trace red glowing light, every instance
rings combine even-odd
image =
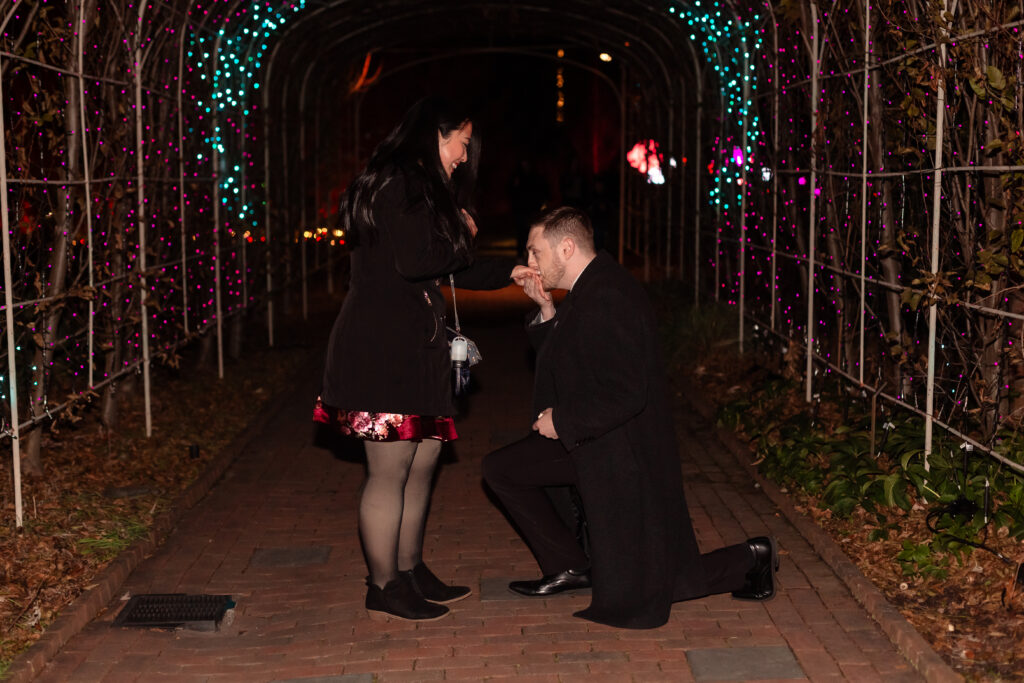
[[[653,140],[648,140],[645,142],[637,142],[627,154],[627,159],[632,167],[636,169],[642,174],[647,174],[650,170],[660,169],[660,155],[658,151],[658,144]]]

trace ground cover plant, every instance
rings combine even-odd
[[[769,340],[750,340],[745,355],[737,353],[735,309],[710,305],[695,309],[678,292],[663,288],[659,294],[667,351],[674,376],[689,378],[707,400],[716,401],[719,424],[744,437],[761,472],[778,484],[799,510],[828,532],[856,565],[953,668],[972,681],[1009,681],[1024,678],[1024,568],[1024,481],[1006,468],[936,433],[936,444],[925,465],[923,420],[917,414],[898,412],[845,384],[820,377],[813,403],[807,403],[799,379],[804,357]],[[1008,430],[994,444],[1000,453],[1017,463],[1024,459],[1024,437]]]

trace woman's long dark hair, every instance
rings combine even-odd
[[[404,174],[406,182],[408,209],[423,201],[436,217],[436,231],[460,250],[469,247],[471,234],[460,209],[470,210],[472,192],[476,179],[479,160],[479,147],[475,134],[467,150],[467,161],[459,165],[449,179],[441,163],[438,147],[438,131],[446,138],[471,120],[470,112],[453,103],[438,97],[425,97],[412,106],[403,119],[375,149],[366,167],[353,181],[343,196],[339,211],[339,221],[349,243],[356,245],[375,240],[376,230],[372,209],[377,193],[398,173]]]

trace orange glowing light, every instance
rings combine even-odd
[[[349,87],[349,93],[364,92],[368,90],[379,77],[381,73],[382,66],[378,64],[377,68],[372,76],[368,76],[372,58],[372,51],[366,53],[363,64],[361,73]]]

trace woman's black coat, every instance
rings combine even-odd
[[[672,601],[706,595],[706,582],[684,497],[681,471],[654,313],[640,283],[603,251],[586,267],[550,321],[528,327],[532,342],[538,350],[534,400],[535,412],[552,406],[554,426],[563,445],[569,450],[579,475],[578,487],[587,518],[591,548],[592,604],[576,616],[619,627],[652,628],[667,622]]]
[[[497,289],[510,284],[513,259],[474,259],[468,250],[458,250],[435,231],[435,216],[422,201],[410,201],[403,176],[399,173],[379,191],[373,206],[376,229],[375,240],[364,239],[351,253],[351,284],[329,338],[321,395],[323,402],[338,409],[434,416],[454,416],[450,358],[446,328],[446,303],[440,288],[449,285],[448,275],[454,272],[456,286],[469,289]]]

